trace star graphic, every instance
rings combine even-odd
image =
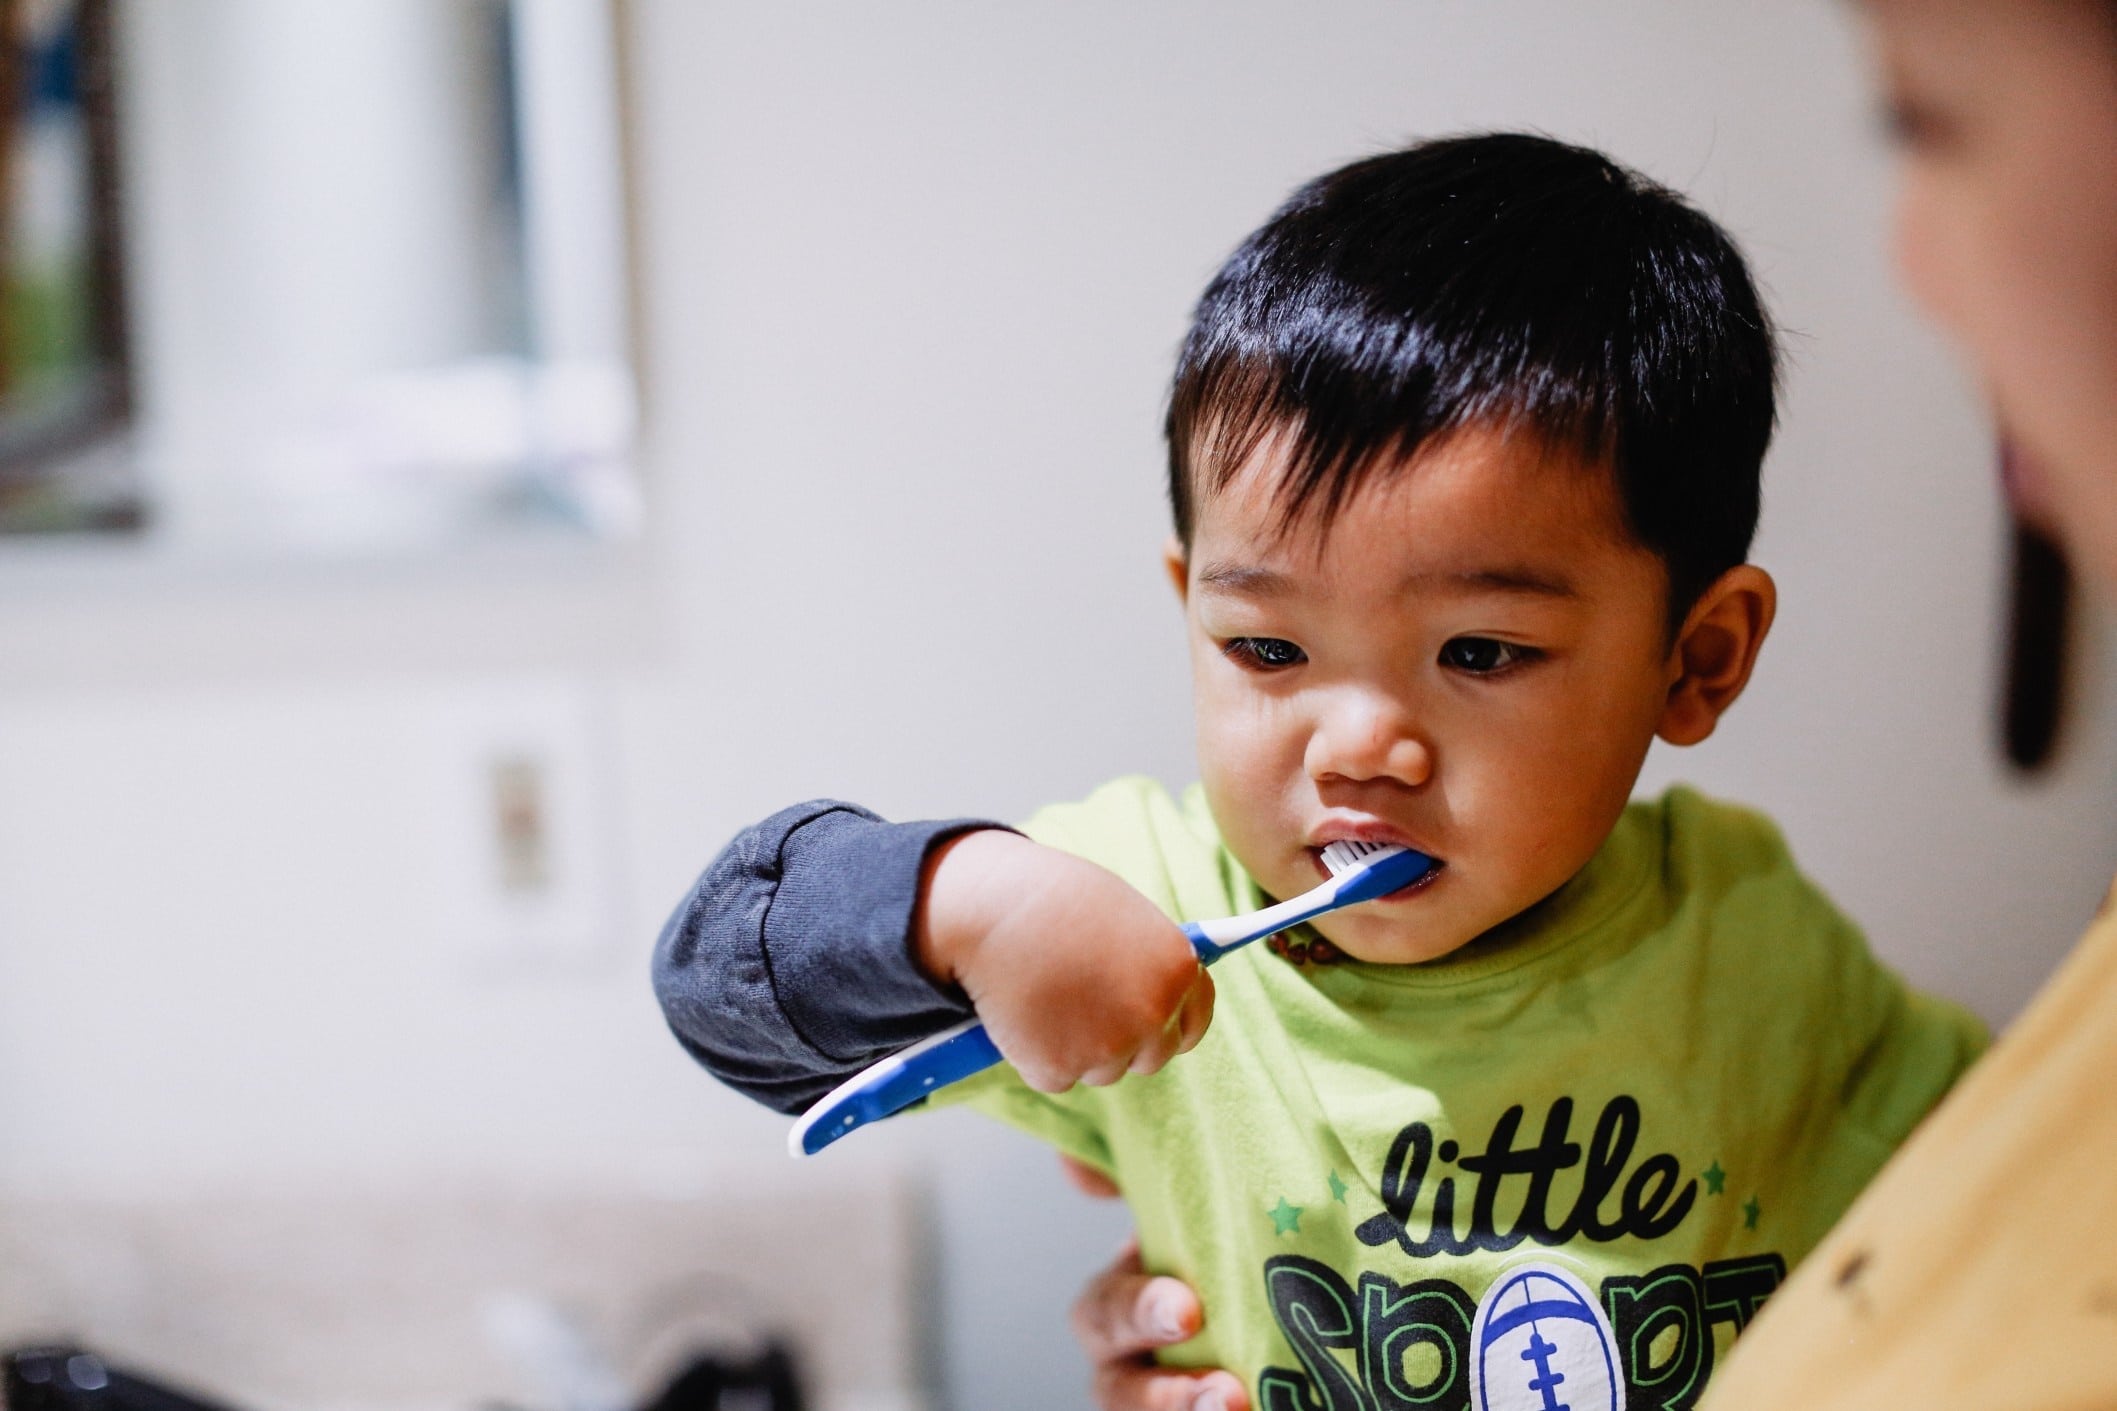
[[[1741,1208],[1743,1212],[1745,1229],[1754,1230],[1757,1226],[1761,1213],[1761,1206],[1753,1194]]]
[[[1709,1195],[1716,1196],[1722,1193],[1726,1175],[1716,1160],[1711,1166],[1702,1173]]]
[[[1304,1208],[1290,1205],[1282,1195],[1275,1208],[1268,1212],[1275,1228],[1275,1234],[1299,1233],[1299,1220]]]
[[[1344,1205],[1349,1188],[1333,1168],[1328,1179],[1329,1187],[1333,1200]]]

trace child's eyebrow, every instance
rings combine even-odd
[[[1527,567],[1499,567],[1440,572],[1429,571],[1412,574],[1404,581],[1407,589],[1453,589],[1461,591],[1494,592],[1553,598],[1578,598],[1579,590],[1566,580]]]
[[[1531,568],[1510,566],[1446,571],[1423,570],[1407,576],[1402,585],[1403,592],[1442,591],[1499,593],[1548,598],[1572,599],[1580,596],[1578,588],[1563,579]],[[1260,566],[1223,561],[1207,563],[1197,574],[1200,587],[1257,597],[1283,596],[1291,590],[1294,580],[1278,571]]]
[[[1286,594],[1293,582],[1287,575],[1265,567],[1222,561],[1208,563],[1198,570],[1197,579],[1200,586],[1255,596],[1273,596]]]

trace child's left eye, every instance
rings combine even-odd
[[[1474,675],[1489,675],[1511,668],[1531,659],[1537,654],[1534,649],[1490,638],[1466,636],[1449,640],[1441,649],[1440,662],[1444,667]]]

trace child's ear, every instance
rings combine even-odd
[[[1698,743],[1711,736],[1721,716],[1744,690],[1776,612],[1776,586],[1769,574],[1751,563],[1732,568],[1710,586],[1688,613],[1669,655],[1671,679],[1656,734],[1679,747]]]
[[[1165,542],[1163,550],[1164,569],[1173,584],[1180,602],[1187,603],[1188,593],[1188,570],[1187,553],[1181,540],[1173,532]]]

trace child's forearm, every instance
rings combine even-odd
[[[796,1113],[844,1079],[881,1057],[971,1014],[963,995],[933,983],[913,958],[912,933],[925,861],[930,850],[965,831],[1000,826],[974,820],[891,824],[854,805],[814,800],[782,811],[740,833],[707,868],[667,924],[654,953],[654,982],[666,1019],[688,1052],[724,1082],[781,1112]]]

